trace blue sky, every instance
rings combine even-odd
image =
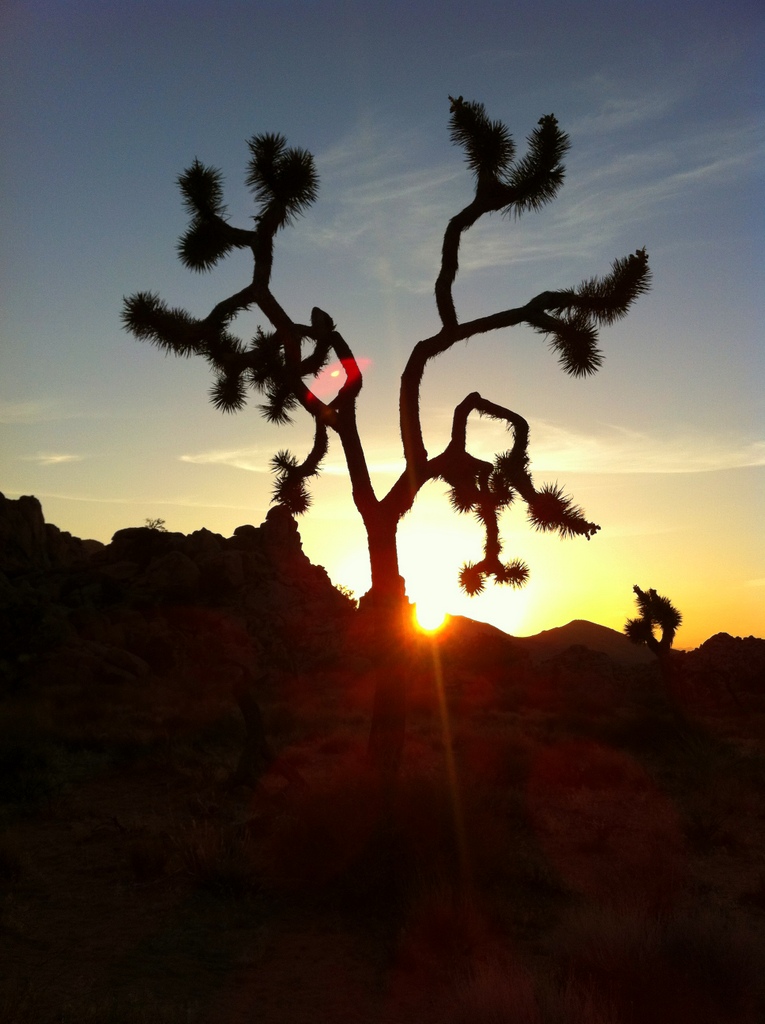
[[[413,343],[437,328],[432,289],[445,222],[471,198],[471,176],[448,136],[449,93],[484,102],[491,117],[505,120],[520,147],[542,114],[554,112],[571,138],[566,183],[555,203],[515,221],[497,217],[473,228],[465,240],[455,295],[460,317],[484,315],[608,270],[613,259],[647,246],[655,284],[624,321],[601,334],[605,366],[587,381],[567,379],[537,334],[521,328],[473,340],[430,366],[423,391],[428,442],[443,447],[454,405],[473,389],[529,419],[534,479],[560,481],[603,530],[590,544],[530,534],[516,510],[503,523],[507,555],[528,560],[533,577],[523,592],[495,590],[468,604],[455,593],[461,561],[480,556],[481,539],[472,521],[455,518],[437,485],[427,488],[402,527],[402,549],[412,597],[444,596],[451,608],[523,634],[583,616],[619,628],[632,609],[632,583],[666,592],[686,615],[680,645],[692,645],[719,630],[742,634],[765,632],[763,516],[763,64],[763,14],[759,4],[475,3],[240,2],[7,2],[0,14],[3,137],[1,231],[0,490],[10,497],[30,492],[41,498],[47,519],[77,535],[107,540],[115,530],[157,516],[184,533],[205,526],[227,535],[241,522],[261,522],[270,502],[269,458],[278,447],[302,451],[309,427],[271,428],[251,409],[226,418],[209,405],[206,366],[167,358],[119,330],[122,295],[149,288],[198,315],[247,281],[250,268],[241,253],[208,275],[191,275],[175,259],[175,241],[186,225],[175,180],[195,156],[224,170],[230,219],[246,226],[254,208],[243,183],[247,137],[273,130],[314,153],[322,183],[317,204],[278,238],[273,287],[295,319],[306,321],[314,304],[328,311],[357,355],[368,361],[358,420],[381,491],[400,469],[396,419],[397,379]],[[364,538],[335,447],[301,528],[305,550],[338,581],[364,591]],[[501,433],[481,420],[470,432],[478,454],[505,447]],[[246,338],[260,322],[253,312],[240,326]]]

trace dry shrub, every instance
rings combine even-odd
[[[497,943],[496,933],[488,917],[478,905],[475,899],[446,879],[433,876],[412,887],[405,922],[401,930],[396,959],[397,969],[420,979],[451,981],[470,976],[475,967]]]
[[[618,1024],[754,1024],[762,1008],[760,985],[762,958],[752,937],[725,919],[711,914],[684,914],[661,918],[590,908],[569,919],[558,937],[563,962],[568,966],[567,982],[574,992],[587,993],[593,1003],[613,1007]]]
[[[466,729],[455,736],[455,745],[458,749],[459,761],[463,771],[467,772],[470,779],[504,789],[521,787],[525,783],[534,745],[523,733],[519,723],[503,722],[502,732],[476,732]]]
[[[566,883],[586,896],[615,907],[663,911],[673,906],[682,891],[687,867],[679,816],[670,798],[659,789],[637,762],[621,752],[578,740],[563,742],[541,751],[531,769],[527,791],[530,813],[540,846]]]
[[[5,1024],[196,1024],[202,1020],[201,1015],[195,1007],[185,1004],[179,1005],[177,1000],[170,1003],[161,1003],[146,993],[108,996],[99,996],[89,992],[53,1007],[48,997],[30,985],[16,985],[11,987],[5,995],[0,995],[0,1019]]]
[[[23,872],[22,862],[16,850],[3,841],[0,845],[0,888],[9,885],[17,881],[22,876]]]
[[[131,870],[137,882],[142,884],[155,881],[165,876],[168,870],[170,857],[170,840],[166,833],[160,834],[145,834],[137,835],[128,842],[128,858]]]
[[[194,821],[174,839],[175,850],[181,862],[182,868],[195,882],[199,887],[222,897],[241,898],[258,892],[262,886],[257,862],[258,846],[246,825],[224,826],[204,821]]]
[[[316,889],[336,879],[358,860],[369,843],[379,823],[378,802],[373,785],[356,759],[350,758],[337,766],[333,776],[312,786],[310,790],[290,794],[286,812],[266,843],[265,868],[267,878],[281,888]]]
[[[477,966],[469,980],[457,989],[453,1003],[444,1016],[444,1024],[543,1024],[543,1017],[535,992],[533,981],[528,971],[516,964],[493,961]]]
[[[456,885],[449,879],[433,875],[419,878],[408,892],[408,902],[398,934],[393,965],[388,977],[390,1004],[399,1007],[399,1014],[393,1019],[403,1021],[472,1022],[479,1024],[483,1017],[471,1015],[476,1006],[490,1006],[489,989],[498,976],[485,974],[485,965],[505,958],[502,934],[492,916],[479,903],[473,893]],[[500,988],[499,996],[507,993],[507,986]],[[498,1004],[499,999],[496,993],[492,1004]],[[527,989],[527,979],[520,979]]]
[[[550,982],[542,986],[541,1002],[544,1009],[543,1018],[545,1024],[627,1024],[607,993],[598,991],[589,984],[584,984],[568,977],[562,985]]]
[[[765,873],[760,873],[757,883],[753,888],[741,894],[738,903],[743,906],[754,907],[761,911],[765,911]]]

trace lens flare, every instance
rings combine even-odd
[[[372,363],[371,358],[361,357],[354,360],[344,360],[336,361],[326,367],[311,381],[307,381],[308,387],[314,395],[323,400],[336,395],[340,386],[347,380],[353,384],[358,378],[359,374],[364,372]]]

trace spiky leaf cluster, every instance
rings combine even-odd
[[[642,618],[628,619],[623,630],[630,642],[636,645],[646,645],[655,640],[652,626],[650,622]]]
[[[529,522],[534,529],[541,532],[558,532],[561,537],[568,538],[579,535],[589,537],[599,530],[598,526],[586,520],[583,512],[562,489],[558,484],[543,486],[528,503],[527,517]]]
[[[223,201],[222,175],[217,169],[205,166],[197,158],[177,180],[185,206],[191,216],[190,225],[178,241],[177,250],[180,260],[187,268],[200,272],[208,271],[233,248],[224,220],[225,208]]]
[[[121,316],[123,327],[140,340],[146,340],[162,350],[181,356],[188,356],[204,351],[200,336],[200,322],[181,308],[171,308],[154,292],[138,292],[124,300]]]
[[[311,497],[307,487],[307,481],[319,474],[320,465],[328,450],[328,436],[326,428],[321,422],[317,422],[314,443],[311,451],[303,463],[299,464],[295,456],[285,450],[277,452],[271,461],[271,467],[275,474],[275,480],[272,500],[284,506],[294,515],[302,515],[311,506]]]
[[[490,475],[489,480],[489,488],[495,509],[499,510],[507,508],[515,501],[516,492],[510,481],[503,473],[494,469]]]
[[[271,381],[264,390],[266,400],[257,407],[267,422],[277,425],[285,425],[293,422],[291,414],[298,406],[298,402],[292,391],[288,381]]]
[[[311,503],[311,497],[306,486],[305,475],[301,470],[297,458],[288,451],[279,451],[271,460],[271,468],[275,475],[273,491],[273,500],[277,503],[283,505],[294,515],[299,515],[307,511]]]
[[[540,118],[537,126],[527,138],[529,147],[526,155],[516,162],[509,176],[509,183],[515,193],[513,201],[503,212],[512,212],[517,216],[528,210],[538,210],[555,197],[563,183],[566,169],[561,161],[570,147],[569,137],[560,128],[554,115],[550,114]]]
[[[225,216],[225,207],[223,200],[223,179],[220,170],[204,165],[197,158],[178,178],[178,185],[181,192],[184,205],[191,217],[200,217]]]
[[[494,557],[487,557],[477,563],[466,562],[461,568],[458,579],[459,585],[463,592],[472,597],[478,595],[484,591],[488,580],[492,577],[497,584],[508,585],[519,590],[527,583],[530,573],[527,565],[519,558],[504,564]]]
[[[497,457],[493,466],[466,455],[462,464],[451,466],[448,475],[448,481],[451,485],[448,495],[448,499],[453,510],[462,514],[474,511],[482,521],[488,516],[496,517],[497,513],[512,504],[516,495],[515,487],[517,480],[514,474],[517,464],[515,456],[508,451]],[[524,468],[527,460],[522,457],[519,462]]]
[[[208,271],[221,259],[227,255],[234,247],[229,239],[225,237],[220,224],[212,220],[194,219],[179,240],[177,246],[178,256],[184,266],[199,273]]]
[[[509,506],[514,501],[515,492],[503,477],[492,473],[489,479],[489,492],[481,491],[475,482],[470,480],[462,481],[456,486],[452,486],[448,492],[448,499],[453,510],[461,514],[474,512],[481,521],[485,521],[487,515],[495,515],[500,510]]]
[[[478,565],[468,562],[462,566],[459,575],[459,587],[470,597],[476,596],[484,591],[486,583],[486,575]]]
[[[559,364],[566,373],[577,378],[596,373],[602,364],[604,358],[597,346],[598,333],[587,313],[578,309],[557,319],[557,324],[553,331],[542,329],[541,332],[549,337],[550,345],[557,355]]]
[[[465,151],[467,163],[478,180],[489,178],[495,179],[507,172],[511,165],[515,151],[513,139],[505,125],[499,121],[490,120],[482,103],[471,101],[464,101],[461,96],[455,99],[451,98],[450,136],[453,143],[462,147]]]
[[[642,248],[624,258],[618,258],[613,262],[611,273],[602,278],[593,278],[583,282],[575,292],[581,306],[592,319],[603,325],[610,325],[627,315],[629,309],[634,301],[649,290],[651,285],[651,273],[646,249]]]
[[[272,331],[265,332],[259,326],[257,332],[250,345],[249,356],[249,371],[253,385],[261,391],[272,378],[282,376],[285,370],[283,351],[277,333]]]
[[[529,460],[525,445],[520,445],[515,448],[496,454],[494,464],[494,471],[503,477],[511,484],[517,479],[518,474],[525,475],[528,470]]]
[[[489,119],[483,103],[451,98],[450,138],[464,150],[467,162],[476,179],[477,192],[486,210],[501,210],[506,214],[513,212],[516,216],[527,210],[539,209],[556,195],[564,180],[565,170],[562,160],[570,145],[568,137],[559,127],[554,115],[545,115],[527,139],[529,151],[520,159],[514,162],[515,144],[504,123]]]
[[[565,299],[553,311],[559,315],[575,310],[587,316],[591,323],[608,326],[625,316],[636,299],[650,290],[652,277],[646,249],[642,248],[626,257],[614,260],[610,273],[601,278],[596,277],[583,281],[578,287],[559,294]]]
[[[450,488],[447,495],[450,504],[453,511],[461,514],[465,514],[473,511],[480,499],[480,493],[470,480]]]
[[[297,400],[292,389],[284,355],[284,349],[276,332],[265,332],[259,327],[257,333],[253,339],[248,354],[248,379],[252,387],[265,396],[265,401],[258,408],[267,421],[277,424],[291,423],[290,413],[297,407]]]
[[[227,413],[235,412],[240,410],[246,405],[246,387],[240,374],[231,374],[219,373],[215,378],[209,392],[210,400],[217,410]]]
[[[575,377],[584,376],[597,372],[604,360],[597,346],[599,325],[610,325],[626,315],[633,302],[650,289],[651,275],[646,249],[641,249],[627,257],[615,260],[610,273],[604,277],[585,280],[578,288],[557,293],[557,304],[548,308],[555,315],[533,324],[536,331],[548,337],[564,371]]]
[[[528,566],[521,559],[515,559],[510,562],[503,564],[500,569],[494,571],[494,577],[498,583],[509,585],[514,588],[520,589],[526,584],[529,578],[530,574]]]
[[[251,153],[246,180],[256,199],[263,206],[263,213],[267,210],[273,214],[279,227],[283,227],[310,206],[317,198],[319,181],[312,154],[306,150],[287,146],[285,137],[280,134],[267,133],[254,136],[247,142]]]

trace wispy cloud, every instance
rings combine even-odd
[[[21,426],[83,418],[90,419],[99,418],[112,414],[105,410],[79,404],[75,406],[70,402],[56,398],[42,398],[17,401],[0,399],[0,424]]]
[[[586,143],[571,152],[566,185],[560,201],[551,207],[543,234],[532,217],[511,223],[498,217],[485,220],[468,235],[459,261],[464,274],[483,269],[572,257],[596,252],[626,225],[660,215],[664,205],[681,197],[686,201],[705,188],[730,186],[752,174],[761,163],[765,142],[765,129],[754,120],[731,124],[682,125],[671,132],[666,119],[680,95],[653,93],[636,97],[609,96],[598,111],[574,123],[572,134],[598,133],[602,141],[594,148]],[[323,205],[306,229],[315,244],[345,259],[350,255],[378,284],[420,294],[432,290],[444,230],[451,216],[470,200],[472,184],[459,155],[440,165],[417,165],[423,146],[411,138],[363,130],[321,156],[325,192]],[[648,137],[637,126],[657,120],[664,130]]]
[[[258,509],[252,504],[245,505],[226,503],[219,503],[197,500],[185,497],[147,497],[143,498],[129,497],[106,497],[78,494],[55,492],[50,492],[35,490],[35,496],[39,499],[53,499],[65,501],[124,506],[155,507],[168,508],[172,507],[240,510],[252,512]],[[9,489],[4,492],[6,497],[18,497],[28,492],[17,490]]]
[[[687,90],[681,85],[670,86],[663,82],[661,89],[642,88],[639,92],[624,96],[617,84],[602,75],[594,75],[582,84],[582,91],[594,94],[600,104],[589,113],[574,119],[566,128],[573,136],[602,135],[613,133],[625,129],[633,129],[637,126],[664,116],[677,104]]]
[[[272,472],[270,462],[273,452],[266,454],[259,448],[245,448],[241,449],[215,449],[197,453],[180,455],[180,461],[198,465],[222,465],[255,473],[268,474]],[[393,454],[371,450],[368,453],[368,467],[371,474],[378,475],[399,475],[403,469],[403,462]],[[322,464],[321,471],[326,474],[336,476],[347,476],[347,467],[341,457],[334,458],[330,455]]]
[[[38,400],[33,400],[12,402],[0,399],[0,423],[7,425],[20,424],[29,424],[51,420],[57,418],[51,414],[49,403]]]
[[[748,438],[681,435],[665,438],[614,426],[604,426],[599,433],[578,433],[548,422],[536,421],[531,430],[530,452],[533,472],[558,472],[612,474],[638,473],[679,474],[707,472],[750,467],[765,466],[765,442]],[[261,449],[247,448],[232,450],[219,449],[181,456],[181,461],[201,465],[222,465],[257,473],[270,474],[270,453],[266,456]],[[475,455],[489,459],[512,445],[512,434],[494,420],[474,418],[469,426],[468,447]],[[368,453],[369,470],[373,475],[398,476],[404,468],[399,452],[392,447],[371,449]],[[322,472],[329,475],[347,476],[347,468],[339,452],[335,456],[332,452],[322,465]],[[431,421],[439,415],[436,411],[430,415]]]
[[[323,190],[322,203],[307,230],[312,242],[334,255],[345,257],[350,253],[366,274],[380,285],[418,292],[432,288],[442,233],[449,219],[470,197],[470,186],[459,158],[441,166],[428,163],[422,137],[416,133],[363,125],[332,149],[317,155],[317,163],[322,172]]]
[[[244,448],[242,449],[214,449],[207,451],[183,454],[179,457],[182,462],[198,465],[221,465],[258,473],[267,473],[271,471],[269,463],[273,453],[265,453],[259,448]]]
[[[544,424],[539,431],[538,443],[535,447],[534,462],[541,467],[560,468],[578,472],[679,474],[709,472],[765,465],[765,442],[743,438],[682,436],[664,438],[613,426],[599,436],[578,435]]]
[[[765,144],[765,129],[754,121],[740,124],[679,133],[675,138],[660,141],[631,152],[621,153],[602,163],[588,167],[583,163],[576,167],[568,191],[568,202],[562,206],[559,221],[561,226],[571,232],[588,228],[601,234],[604,222],[615,228],[638,218],[645,219],[646,211],[659,212],[661,204],[681,196],[691,196],[694,190],[709,186],[732,185],[750,175],[760,166]]]
[[[75,454],[55,453],[36,453],[38,454],[27,456],[21,456],[21,460],[35,463],[42,466],[57,465],[83,461],[85,456]]]
[[[667,437],[629,430],[615,426],[606,426],[598,433],[578,433],[548,422],[536,422],[531,426],[530,449],[532,471],[543,473],[557,472],[611,474],[686,474],[765,466],[765,442],[747,437],[678,435]],[[469,439],[471,450],[485,458],[507,448],[512,444],[512,436],[494,421],[483,419],[470,424]]]
[[[553,209],[544,233],[540,234],[538,225],[528,218],[513,224],[511,237],[507,223],[496,218],[476,229],[466,241],[460,262],[464,272],[554,259],[561,260],[596,253],[628,224],[646,224],[647,218],[660,216],[668,203],[681,198],[685,201],[709,187],[730,187],[752,174],[761,163],[765,145],[765,129],[754,123],[743,123],[723,130],[707,130],[646,146],[631,152],[622,152],[593,164],[590,156],[572,160],[564,193]]]

